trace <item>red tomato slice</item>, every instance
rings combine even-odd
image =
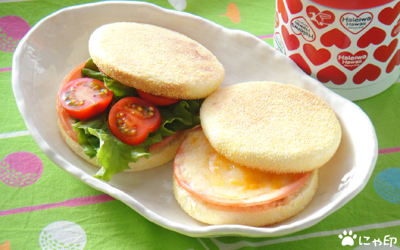
[[[83,62],[76,67],[64,78],[60,87],[59,92],[57,96],[57,101],[56,105],[58,118],[61,126],[67,135],[76,142],[78,142],[78,135],[76,131],[74,131],[71,125],[75,122],[74,121],[70,115],[66,112],[61,103],[59,99],[59,95],[61,90],[64,86],[67,83],[73,80],[80,78],[82,78],[81,72],[84,67],[86,63],[87,62]]]
[[[66,112],[58,98],[57,97],[57,102],[56,106],[57,110],[57,114],[60,124],[60,125],[68,136],[76,142],[78,142],[78,133],[75,131],[74,131],[72,126],[71,126],[74,122],[74,121],[70,115]]]
[[[149,101],[150,102],[155,105],[159,106],[163,106],[170,105],[176,103],[180,101],[180,99],[174,99],[166,97],[153,95],[137,89],[138,94],[145,100]]]
[[[180,186],[188,192],[202,200],[207,202],[224,206],[246,207],[266,204],[286,197],[300,189],[307,181],[311,177],[311,172],[294,174],[279,174],[269,173],[247,168],[233,163],[217,153],[211,146],[202,132],[201,127],[191,132],[184,140],[180,146],[175,157],[173,168],[174,176]]]
[[[138,145],[145,141],[149,133],[156,131],[161,124],[161,116],[157,108],[148,101],[135,97],[126,97],[117,102],[111,109],[109,115],[109,120],[108,120],[111,133],[125,144],[132,145]]]
[[[63,86],[61,90],[59,95],[59,99],[66,112],[73,117],[81,120],[85,120],[93,117],[103,112],[107,108],[111,101],[113,96],[113,92],[109,90],[105,87],[104,83],[98,80],[93,79],[89,78],[78,78],[67,83]]]
[[[68,136],[76,142],[78,142],[78,136],[77,132],[73,130],[72,124],[75,122],[70,115],[69,115],[61,104],[60,100],[59,99],[57,95],[57,104],[56,104],[58,119],[59,117],[60,124],[65,132],[66,132]],[[59,93],[64,86],[64,85],[73,80],[80,78],[82,78],[81,71],[84,66],[87,62],[83,62],[71,71],[64,79],[60,87]],[[166,144],[178,135],[179,132],[175,134],[168,137],[163,138],[163,141],[158,143],[153,144],[149,149],[150,153],[151,152],[161,147]]]

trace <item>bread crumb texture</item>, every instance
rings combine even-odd
[[[232,161],[246,166],[278,173],[299,172],[309,171],[320,167],[326,163],[335,153],[341,141],[341,126],[332,108],[320,97],[306,90],[290,85],[271,82],[248,82],[221,88],[208,97],[203,104],[200,111],[201,123],[204,132],[213,147],[221,154]]]
[[[92,33],[89,42],[89,53],[96,65],[108,76],[126,85],[134,87],[154,95],[159,95],[179,99],[198,99],[206,97],[217,89],[223,81],[225,74],[224,67],[211,52],[199,43],[179,33],[153,25],[128,22],[121,22],[104,25],[100,27]]]

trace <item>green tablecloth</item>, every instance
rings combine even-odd
[[[217,238],[192,238],[163,228],[148,221],[123,203],[84,184],[58,167],[46,157],[29,134],[17,107],[11,87],[12,55],[20,38],[42,18],[62,8],[93,1],[78,0],[40,1],[0,0],[0,160],[0,249],[143,249],[265,249],[378,249],[393,246],[388,249],[399,249],[400,243],[400,89],[400,83],[395,84],[385,92],[369,99],[356,102],[367,114],[374,124],[378,138],[380,152],[375,169],[364,190],[343,207],[312,227],[290,235],[274,238],[221,237]],[[229,28],[245,30],[272,45],[275,4],[275,0],[261,0],[255,1],[239,0],[235,1],[189,0],[174,1],[162,0],[149,1],[165,8],[174,9],[170,2],[188,4],[183,11],[198,15]],[[21,172],[21,178],[27,178],[23,185],[18,186],[8,176],[11,171]],[[376,183],[378,179],[394,186],[394,192],[390,194],[384,193]],[[349,237],[350,229],[355,240],[353,246],[342,246],[344,242],[341,238],[351,241]]]

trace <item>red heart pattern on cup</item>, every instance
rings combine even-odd
[[[296,35],[300,35],[306,40],[310,42],[315,40],[315,33],[312,27],[311,26],[304,17],[299,17],[291,20],[291,28]]]
[[[328,25],[333,23],[335,19],[335,15],[331,11],[327,11],[327,10],[321,12],[317,7],[313,6],[308,6],[306,10],[307,15],[315,26],[320,29],[327,27]]]
[[[308,43],[303,45],[303,50],[305,54],[312,63],[316,66],[323,64],[328,61],[331,57],[331,55],[330,51],[324,48],[319,49],[319,50],[315,48],[312,44],[308,44]]]
[[[399,34],[400,30],[400,19],[399,19],[396,24],[393,28],[391,34],[392,37],[395,37]]]
[[[400,13],[400,2],[399,2],[393,7],[387,7],[385,8],[379,13],[378,18],[380,22],[386,25],[391,25],[399,15]]]
[[[359,71],[357,72],[353,78],[353,82],[356,84],[361,84],[365,82],[366,80],[373,81],[377,79],[380,75],[381,73],[381,69],[377,66],[373,64],[368,64]]]
[[[344,49],[348,48],[351,44],[351,40],[349,36],[348,36],[342,31],[337,28],[335,28],[325,33],[321,36],[321,43],[326,47],[331,47],[335,45],[336,47],[340,49]]]
[[[275,15],[275,28],[279,27],[279,14],[276,10]]]
[[[277,4],[276,2],[277,7],[275,8],[277,8],[277,12],[281,14],[282,19],[286,24],[288,21],[288,14],[285,7],[284,0],[277,0]]]
[[[353,34],[357,34],[359,33],[369,26],[372,21],[374,15],[370,12],[364,12],[358,15],[355,14],[350,12],[351,13],[346,13],[341,16],[340,21],[341,25],[347,30]]]
[[[291,14],[296,14],[302,11],[303,7],[303,5],[301,1],[302,0],[291,0],[286,2],[289,10]]]
[[[383,45],[377,48],[373,54],[375,59],[381,62],[386,62],[393,53],[394,51],[397,47],[398,43],[398,39],[396,37],[388,46],[384,45]]]
[[[365,48],[369,46],[371,44],[377,45],[382,43],[385,40],[386,36],[386,32],[380,28],[376,27],[373,27],[366,32],[359,38],[357,42],[357,46],[361,48]]]
[[[395,67],[400,65],[400,50],[397,50],[397,51],[390,61],[386,69],[386,73],[391,73]]]
[[[297,53],[289,56],[306,74],[311,75],[311,69],[310,67],[304,59],[299,53]]]
[[[331,65],[327,67],[320,70],[317,74],[317,79],[323,83],[326,83],[330,81],[337,85],[341,85],[345,83],[347,80],[347,76],[339,69],[335,66],[333,65]]]
[[[287,26],[282,26],[282,34],[284,42],[288,50],[295,50],[300,47],[300,42],[296,35],[292,34],[291,35],[286,27]]]
[[[280,42],[279,51],[289,56],[307,74],[317,79],[328,87],[334,90],[342,87],[346,89],[356,89],[360,86],[367,87],[386,79],[388,74],[398,69],[397,78],[400,73],[400,44],[398,36],[400,32],[400,2],[389,0],[381,1],[375,0],[372,5],[361,0],[353,0],[366,7],[347,9],[348,3],[336,5],[334,1],[326,0],[277,0],[276,31],[274,36],[281,36],[281,38],[274,37],[274,42]],[[356,2],[350,4],[354,7]]]

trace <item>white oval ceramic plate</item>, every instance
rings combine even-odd
[[[366,184],[374,168],[377,157],[377,142],[374,129],[367,115],[356,105],[332,92],[304,73],[289,59],[258,38],[246,32],[235,30],[230,30],[197,16],[182,12],[167,10],[151,4],[136,2],[105,2],[76,6],[63,9],[45,18],[36,24],[20,42],[13,59],[12,78],[13,89],[19,109],[31,134],[45,154],[56,164],[85,183],[122,201],[149,220],[163,227],[186,235],[199,237],[233,235],[256,237],[267,237],[286,235],[310,227],[338,209],[360,192]],[[61,138],[57,125],[55,102],[59,85],[66,74],[77,65],[89,58],[88,49],[88,40],[91,33],[101,25],[119,21],[130,21],[154,24],[180,32],[201,43],[216,55],[227,71],[223,86],[249,81],[270,80],[298,86],[309,90],[324,98],[334,109],[343,127],[343,139],[341,145],[333,159],[320,170],[320,185],[314,199],[301,213],[281,223],[266,227],[253,227],[238,225],[206,225],[191,218],[182,210],[175,200],[172,191],[172,163],[154,169],[138,173],[123,173],[115,175],[109,183],[104,182],[91,176],[99,170],[83,160],[72,152]]]

